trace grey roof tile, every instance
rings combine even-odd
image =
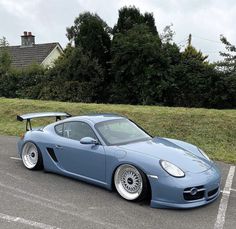
[[[12,60],[12,66],[18,68],[23,68],[28,66],[32,64],[32,63],[36,63],[41,64],[44,60],[59,43],[46,43],[44,44],[36,44],[32,46],[25,46],[27,47],[19,46],[8,46],[7,49],[9,52],[11,56]],[[0,53],[1,51],[2,47],[1,49],[0,47]]]

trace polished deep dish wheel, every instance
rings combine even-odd
[[[31,142],[27,142],[24,146],[22,152],[22,160],[25,167],[31,170],[36,169],[38,169],[42,167],[42,160],[41,155],[35,144],[34,144]]]
[[[116,171],[114,177],[114,181],[116,189],[121,196],[125,199],[130,201],[139,200],[143,199],[146,192],[147,187],[146,182],[146,178],[144,174],[139,170],[133,166],[131,165],[125,164],[120,166],[119,166]]]

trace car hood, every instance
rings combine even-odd
[[[156,158],[160,160],[166,160],[174,164],[180,168],[185,172],[199,173],[203,172],[207,170],[212,166],[211,163],[204,159],[200,157],[199,157],[193,153],[188,151],[181,147],[173,143],[169,140],[161,138],[154,138],[151,140],[127,144],[125,145],[119,146],[119,148],[128,152],[129,151],[133,151],[147,155]]]

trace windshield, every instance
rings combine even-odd
[[[150,140],[152,136],[150,136],[132,122],[126,119],[115,119],[117,120],[113,120],[101,122],[96,124],[95,127],[107,145],[119,145],[140,141]]]

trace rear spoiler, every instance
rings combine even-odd
[[[66,117],[67,118],[72,116],[71,114],[63,112],[42,112],[38,113],[30,113],[21,115],[17,115],[17,119],[18,121],[22,121],[26,120],[26,131],[30,130],[28,129],[28,125],[31,131],[32,130],[31,121],[31,119],[37,118],[52,117],[56,117],[56,121],[61,120],[62,117]]]

